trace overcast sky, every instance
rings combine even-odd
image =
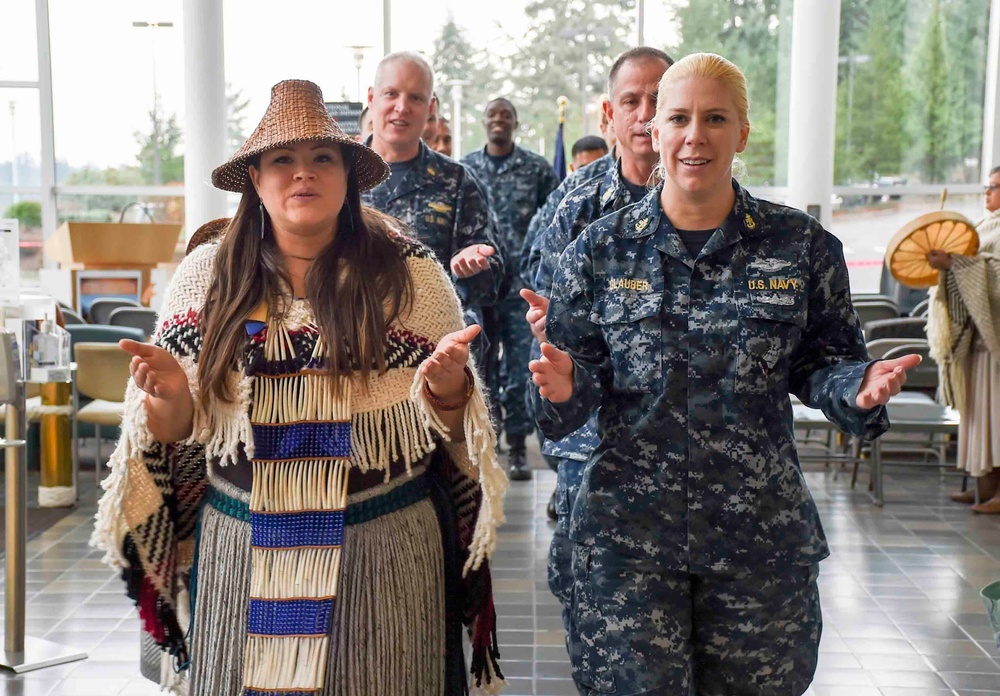
[[[115,166],[135,163],[135,130],[148,129],[148,113],[153,101],[153,68],[155,60],[156,89],[166,112],[176,114],[183,128],[183,21],[181,0],[50,0],[50,9],[56,157],[73,165]],[[259,0],[224,0],[226,80],[252,102],[246,112],[246,128],[254,127],[266,107],[271,85],[285,78],[305,78],[319,83],[327,100],[339,100],[344,91],[352,100],[356,95],[357,74],[350,45],[371,45],[361,73],[362,91],[366,90],[382,51],[381,2],[350,0],[297,0],[288,3]],[[418,2],[394,0],[392,48],[429,52],[450,11],[475,44],[504,53],[527,30],[523,0],[424,0]],[[0,26],[7,28],[0,54],[0,80],[37,80],[34,0],[0,0]],[[40,148],[39,110],[36,90],[0,89],[0,162],[9,161],[15,140],[18,153],[29,152],[37,159]],[[647,43],[662,42],[668,34],[663,7],[677,0],[647,0]],[[173,28],[140,29],[132,27],[132,21],[173,22]],[[13,122],[9,102],[15,101]]]

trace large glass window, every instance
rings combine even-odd
[[[980,176],[990,0],[843,0],[841,18],[835,169],[836,192],[832,231],[843,240],[855,291],[878,291],[885,248],[894,233],[915,217],[941,208],[941,194],[925,190],[945,183],[951,190],[944,207],[964,214],[975,223],[984,213]]]
[[[37,273],[43,262],[42,244],[41,205],[37,193],[22,194],[0,194],[0,218],[17,219],[19,223],[21,282],[31,284],[37,280]]]
[[[40,161],[41,149],[40,108],[37,88],[0,89],[0,187],[36,187],[40,185]]]
[[[238,0],[224,0],[225,63],[228,110],[228,150],[233,151],[247,138],[262,116],[269,102],[271,86],[284,79],[308,79],[319,85],[327,101],[364,101],[378,61],[382,55],[382,2],[330,2],[326,0],[296,0],[291,11],[270,12],[264,19],[259,13],[248,11],[245,3]],[[402,27],[399,35],[393,37],[394,49],[415,49],[411,40],[421,34],[412,27]],[[408,11],[408,4],[420,7],[422,3],[405,3],[397,0],[391,4],[393,13]]]
[[[19,221],[21,256],[22,282],[32,283],[42,262],[41,245],[42,239],[40,193],[41,169],[41,140],[38,90],[34,88],[0,89],[0,218],[13,218]]]
[[[564,139],[567,149],[583,134],[598,134],[601,115],[600,104],[611,64],[619,53],[636,44],[637,0],[532,0],[524,2],[480,6],[466,12],[459,3],[423,3],[394,11],[393,28],[426,24],[428,16],[438,20],[431,32],[410,33],[410,41],[420,35],[418,48],[425,49],[428,33],[433,38],[429,50],[434,62],[444,114],[451,114],[452,92],[447,83],[463,80],[463,152],[485,144],[481,113],[489,97],[501,95],[510,97],[519,111],[519,142],[552,158],[559,111],[556,100],[564,95],[567,99]],[[750,145],[743,158],[747,170],[742,179],[754,185],[782,185],[786,182],[788,54],[790,50],[791,0],[649,0],[645,3],[644,44],[664,49],[676,57],[698,50],[722,53],[744,68],[750,84],[753,128]]]
[[[37,42],[36,33],[35,0],[3,0],[0,25],[4,28],[3,40],[0,44],[0,81],[12,81],[33,82],[38,80]]]
[[[922,183],[977,183],[980,175],[990,0],[843,0],[841,21],[835,180],[839,184],[869,184],[873,186]]]
[[[663,13],[674,17],[669,30],[677,34],[672,51],[677,58],[695,52],[711,52],[723,55],[740,67],[746,76],[751,106],[751,133],[747,149],[740,157],[746,169],[738,176],[744,184],[764,186],[784,186],[787,182],[787,162],[789,65],[791,48],[792,0],[700,0],[686,3],[659,0]]]
[[[106,0],[96,15],[94,4],[65,0],[50,0],[50,16],[55,144],[58,183],[71,185],[94,184],[166,184],[183,182],[183,108],[184,104],[182,12],[180,0],[166,0],[156,3],[136,3],[123,0]]]

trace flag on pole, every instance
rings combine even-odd
[[[567,170],[564,137],[565,107],[569,100],[564,96],[560,96],[557,101],[559,108],[559,122],[555,144],[555,153],[553,166],[560,182],[566,178]]]

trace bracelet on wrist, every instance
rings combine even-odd
[[[473,374],[470,368],[466,365],[464,368],[467,382],[467,388],[465,393],[457,402],[446,402],[442,401],[431,392],[428,382],[425,379],[423,391],[425,397],[432,406],[441,411],[453,411],[463,408],[471,398],[475,388],[475,383]]]

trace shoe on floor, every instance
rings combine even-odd
[[[969,489],[964,491],[950,494],[950,499],[955,502],[971,505],[975,504],[975,489]]]
[[[526,481],[532,478],[531,470],[527,466],[525,441],[523,437],[515,438],[508,435],[508,442],[510,449],[508,459],[510,465],[509,478],[513,481]]]
[[[980,514],[1000,514],[1000,496],[994,496],[994,497],[977,505],[972,506],[973,511]]]

